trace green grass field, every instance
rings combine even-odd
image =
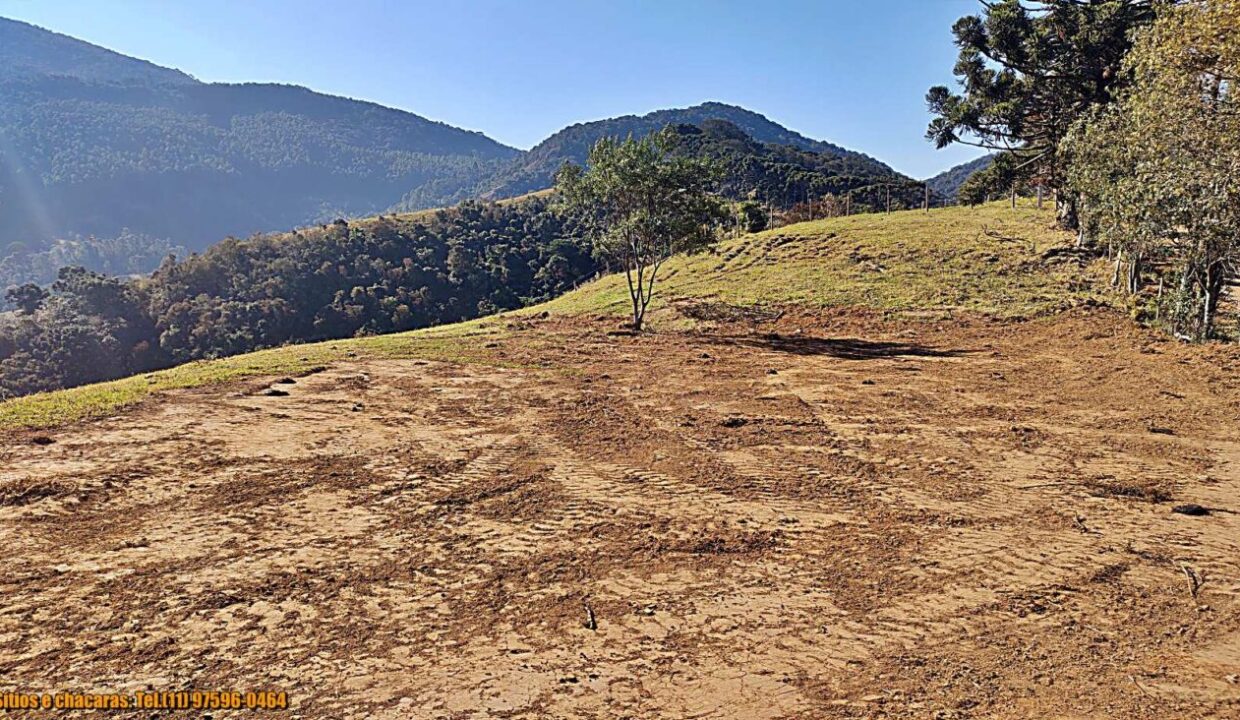
[[[1049,265],[1039,260],[1046,249],[1070,243],[1070,235],[1051,229],[1051,211],[996,203],[978,208],[956,208],[863,215],[802,223],[722,242],[712,252],[671,260],[663,270],[652,312],[681,300],[711,300],[740,306],[798,304],[817,307],[848,306],[894,311],[961,311],[1011,317],[1051,312],[1091,298],[1106,297],[1101,266]],[[416,358],[462,362],[501,363],[479,338],[501,335],[503,323],[476,321],[400,334],[290,346],[212,361],[201,361],[166,370],[104,383],[25,397],[0,403],[0,429],[34,429],[110,415],[161,391],[202,386],[264,376],[292,375],[349,358]],[[622,317],[630,308],[623,276],[608,276],[545,304],[513,312],[516,316],[546,311],[560,315],[612,313]]]
[[[1105,294],[1097,282],[1102,268],[1057,267],[1040,262],[1041,252],[1071,243],[1071,235],[1052,228],[1051,212],[1024,205],[1013,210],[1004,202],[976,208],[955,208],[862,215],[801,223],[722,242],[713,252],[671,260],[663,269],[652,307],[665,306],[678,300],[709,299],[736,305],[800,304],[818,307],[848,306],[897,311],[920,310],[967,311],[1006,317],[1040,314]],[[537,307],[556,313],[629,312],[629,302],[624,277],[616,274]]]

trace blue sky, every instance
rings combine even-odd
[[[0,0],[0,16],[19,19],[186,72],[206,81],[294,83],[324,92],[366,99],[488,134],[499,141],[525,149],[570,123],[716,100],[744,105],[802,133],[871,154],[914,177],[924,177],[980,154],[975,148],[959,147],[938,151],[922,138],[928,118],[923,97],[930,84],[951,83],[955,52],[949,27],[957,17],[977,11],[977,0],[609,0],[405,0]]]

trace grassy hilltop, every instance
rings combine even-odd
[[[1045,256],[1048,249],[1070,245],[1071,236],[1051,228],[1051,213],[1026,206],[1013,210],[1001,202],[977,208],[955,208],[863,215],[806,222],[723,241],[712,253],[674,259],[667,264],[656,292],[654,322],[665,327],[681,327],[690,322],[674,312],[678,302],[704,300],[739,306],[853,307],[940,316],[964,312],[1008,318],[1046,313],[1101,296],[1100,268],[1083,269]],[[345,358],[368,356],[499,363],[482,338],[507,333],[502,316],[406,333],[290,346],[211,361],[204,361],[110,382],[30,396],[0,403],[0,429],[36,428],[107,415],[160,391],[234,381],[257,376],[295,374]],[[516,311],[511,316],[625,314],[628,301],[623,276],[607,276],[548,303]]]

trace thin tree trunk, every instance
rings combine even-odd
[[[635,329],[640,329],[640,325],[641,319],[639,310],[640,292],[634,285],[632,267],[626,264],[625,273],[630,295],[632,306],[633,325]]]
[[[1079,229],[1078,199],[1075,193],[1055,189],[1054,194],[1057,218],[1057,222],[1060,228],[1068,230]],[[1083,241],[1084,235],[1080,234],[1078,240]]]
[[[658,259],[651,267],[648,283],[643,296],[640,309],[640,313],[635,324],[635,329],[640,332],[644,323],[644,316],[652,297],[657,273],[662,261]]]
[[[1205,271],[1205,281],[1202,322],[1201,339],[1205,340],[1211,336],[1217,299],[1221,291],[1222,284],[1216,274],[1212,265],[1207,265]]]

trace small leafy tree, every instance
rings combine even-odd
[[[737,206],[738,221],[744,232],[753,233],[760,232],[766,229],[769,223],[769,214],[761,204],[753,200],[745,200]]]
[[[969,205],[976,205],[1009,194],[1019,194],[1028,190],[1029,177],[1028,166],[1023,164],[1015,154],[1005,152],[996,154],[992,163],[988,166],[971,174],[961,185],[958,192],[958,202]]]
[[[703,160],[672,155],[673,139],[666,130],[640,139],[602,139],[590,150],[587,168],[568,163],[557,173],[557,190],[564,210],[581,214],[601,256],[624,271],[631,300],[633,329],[641,331],[660,267],[673,255],[701,251],[715,242],[716,228],[726,215],[722,204],[713,193],[717,175],[712,166]]]

